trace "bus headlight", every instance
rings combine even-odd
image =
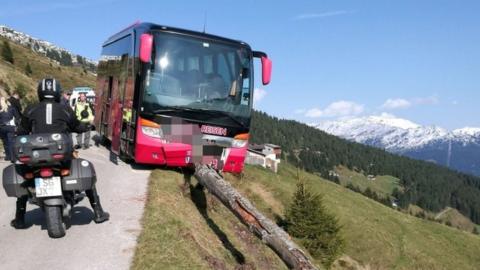
[[[247,133],[243,133],[235,136],[232,142],[232,147],[235,148],[242,148],[246,146],[248,142],[249,136],[249,134]]]
[[[150,137],[163,139],[164,135],[160,125],[159,124],[152,121],[146,119],[140,118],[140,123],[141,129],[143,134],[148,136]]]
[[[148,136],[156,138],[163,138],[163,130],[162,132],[161,128],[157,128],[146,126],[142,126],[142,133]]]
[[[246,140],[242,140],[234,139],[232,142],[232,147],[235,148],[241,148],[245,147],[248,141]]]

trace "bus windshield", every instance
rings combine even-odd
[[[221,121],[222,116],[228,116],[232,124],[245,123],[242,125],[248,125],[250,117],[252,101],[252,61],[249,48],[239,45],[229,44],[182,35],[169,33],[157,32],[154,36],[154,48],[152,54],[153,63],[147,72],[144,86],[143,107],[143,112],[156,113],[169,112],[181,116],[181,112],[185,110],[192,111],[209,111],[205,114],[197,113],[188,115],[196,115],[202,119],[206,117],[215,122]]]

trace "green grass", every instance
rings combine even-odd
[[[364,175],[360,173],[348,170],[347,168],[339,166],[341,167],[337,167],[336,171],[339,175],[340,182],[344,187],[349,183],[353,184],[354,186],[358,187],[362,190],[369,188],[377,193],[382,196],[391,195],[394,189],[397,188],[401,190],[401,187],[399,183],[399,179],[388,175],[384,176],[375,176],[375,180],[370,180]]]
[[[132,269],[233,269],[240,264],[234,255],[240,253],[245,259],[245,263],[258,269],[284,269],[284,266],[274,253],[246,231],[244,226],[222,205],[215,199],[195,188],[183,195],[182,188],[184,181],[182,175],[173,171],[155,170],[152,174],[150,181],[146,208],[142,222],[144,228],[139,238]],[[357,193],[308,173],[300,172],[301,177],[307,181],[313,191],[324,195],[324,202],[328,209],[338,217],[343,227],[342,231],[347,243],[345,256],[356,263],[376,269],[477,269],[480,264],[480,237],[434,222],[417,218],[384,206]],[[281,218],[295,189],[297,169],[284,162],[277,175],[260,167],[246,166],[245,172],[241,178],[227,174],[225,178],[253,202],[264,214],[273,219]],[[335,269],[346,269],[341,267],[337,264]]]
[[[384,206],[359,194],[310,174],[302,172],[301,176],[309,181],[312,191],[324,194],[324,202],[329,210],[340,218],[347,244],[346,254],[358,262],[376,269],[477,269],[480,264],[480,257],[478,252],[480,248],[480,237],[447,226],[408,215]],[[243,179],[239,180],[236,186],[246,194],[252,193],[262,197],[251,188],[252,184],[263,187],[261,193],[268,192],[277,205],[287,205],[295,188],[297,169],[283,162],[278,174],[278,176],[262,168],[247,166]],[[259,208],[271,215],[280,215],[280,212],[274,213],[273,208],[258,203]]]
[[[247,231],[246,227],[240,223],[229,211],[214,198],[195,187],[195,181],[193,180],[192,189],[183,189],[184,179],[180,173],[166,170],[154,170],[150,178],[148,196],[145,212],[142,220],[143,230],[139,238],[133,262],[132,269],[233,269],[241,265],[258,269],[285,269],[282,263],[273,252]]]

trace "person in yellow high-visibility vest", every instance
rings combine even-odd
[[[79,93],[79,97],[74,109],[77,119],[81,122],[87,124],[92,124],[94,119],[94,111],[91,104],[87,101],[85,93]],[[90,136],[90,131],[85,131],[87,132],[77,134],[77,144],[75,148],[81,148],[83,145],[83,149],[88,149],[90,145],[89,146]],[[82,139],[83,136],[83,141]]]

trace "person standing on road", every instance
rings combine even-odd
[[[71,92],[67,91],[64,91],[62,97],[60,101],[61,104],[66,106],[70,106],[70,102]]]
[[[15,132],[15,122],[19,117],[19,116],[15,108],[12,106],[10,104],[5,97],[0,97],[0,137],[3,143],[5,154],[5,161],[14,161],[13,154],[12,156],[13,147]]]
[[[91,103],[86,100],[86,93],[80,93],[79,98],[74,108],[75,113],[77,118],[81,123],[88,124],[93,124],[94,116],[94,111]],[[88,149],[90,145],[89,146],[90,136],[90,130],[83,133],[78,133],[77,138],[77,144],[75,148],[81,148],[83,144],[83,149]],[[81,139],[83,134],[83,140]]]
[[[18,128],[17,135],[23,135],[41,133],[61,133],[82,132],[90,129],[90,125],[81,123],[76,117],[71,107],[60,104],[60,98],[61,86],[54,78],[46,78],[39,82],[37,89],[39,99],[39,103],[30,106],[25,109],[21,122]],[[104,211],[100,203],[100,199],[94,183],[93,187],[85,192],[92,208],[94,212],[94,223],[101,223],[109,220],[110,214]],[[10,225],[17,229],[26,229],[25,217],[28,195],[17,198],[15,219],[11,221]]]
[[[16,110],[16,114],[19,116],[18,119],[15,119],[17,124],[19,123],[21,115],[22,115],[22,107],[20,102],[20,98],[18,93],[14,92],[10,97],[8,100],[8,101],[12,107]]]

